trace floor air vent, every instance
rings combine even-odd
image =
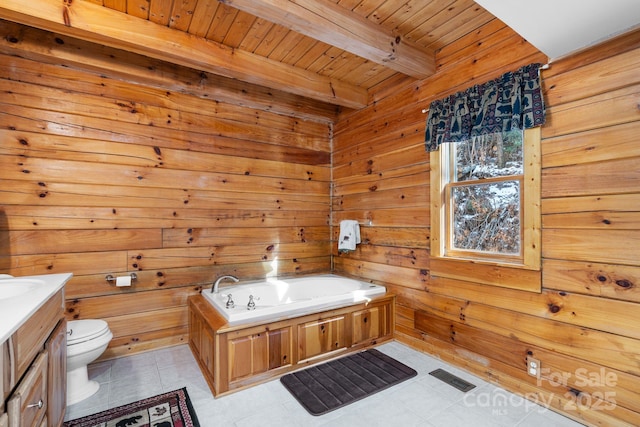
[[[437,369],[429,373],[429,374],[458,389],[463,392],[467,392],[476,387],[475,385],[468,382],[442,369]]]

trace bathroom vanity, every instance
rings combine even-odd
[[[0,311],[2,318],[0,329],[0,364],[2,368],[2,374],[0,378],[0,391],[2,398],[0,405],[0,427],[62,426],[66,405],[66,322],[64,318],[64,284],[71,278],[72,274],[53,274],[9,279],[0,279]]]

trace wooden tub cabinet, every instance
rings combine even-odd
[[[293,318],[276,320],[269,323],[252,323],[232,326],[200,295],[189,297],[189,345],[215,397],[246,388],[292,371],[339,356],[361,350],[393,338],[395,296],[389,295],[378,297],[366,303],[361,303]]]

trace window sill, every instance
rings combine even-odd
[[[540,269],[525,265],[474,259],[443,257],[431,257],[430,262],[430,275],[434,277],[442,277],[487,285],[533,292],[540,293],[542,275]]]

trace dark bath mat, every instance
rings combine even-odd
[[[283,376],[280,381],[307,411],[313,415],[321,415],[361,399],[399,383],[417,375],[415,370],[375,349],[371,349],[334,360]]]

